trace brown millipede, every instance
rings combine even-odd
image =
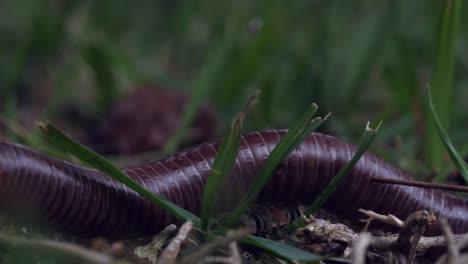
[[[154,234],[176,220],[167,213],[125,186],[95,170],[53,158],[20,145],[7,142],[0,142],[0,200],[3,205],[15,203],[15,207],[28,204],[35,214],[62,231],[79,236],[107,236],[113,238],[128,238]],[[358,209],[362,208],[384,214],[393,214],[404,220],[410,213],[423,209],[432,211],[447,218],[455,233],[468,232],[468,207],[466,200],[437,190],[395,185],[374,184],[369,180],[373,177],[398,178],[409,179],[402,171],[370,153],[365,153],[361,159],[326,204],[324,208],[344,217],[358,218]],[[284,204],[310,203],[327,184],[337,171],[349,161],[356,150],[355,146],[328,135],[313,133],[283,161],[259,196],[257,201]],[[148,189],[195,213],[200,213],[204,183],[213,163],[220,140],[216,140],[180,152],[156,162],[137,167],[125,168],[124,172]],[[271,130],[262,132],[252,132],[242,136],[237,160],[220,199],[222,209],[229,210],[245,192],[270,153],[287,131],[281,130]],[[438,234],[437,227],[428,233]]]

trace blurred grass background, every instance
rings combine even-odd
[[[332,116],[319,130],[356,143],[367,120],[384,122],[372,149],[408,171],[427,176],[433,170],[451,168],[448,155],[441,156],[444,162],[436,161],[431,153],[444,151],[429,143],[438,139],[428,137],[428,118],[425,109],[426,87],[431,81],[438,48],[442,12],[445,1],[436,0],[390,1],[279,1],[133,1],[114,0],[88,1],[66,0],[43,1],[27,0],[2,0],[0,5],[0,104],[3,117],[9,120],[21,120],[27,128],[32,128],[35,120],[54,119],[63,108],[71,105],[90,116],[103,116],[117,99],[138,85],[154,84],[186,92],[196,99],[214,104],[220,124],[220,135],[226,130],[233,116],[256,90],[261,89],[260,101],[245,122],[245,130],[289,127],[312,101],[318,103],[321,113],[332,112]],[[466,4],[460,9],[461,17],[455,52],[454,84],[434,90],[435,105],[455,145],[463,155],[468,155],[468,30],[468,8]],[[35,105],[33,117],[24,118],[26,105]]]

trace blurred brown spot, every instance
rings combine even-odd
[[[146,87],[134,90],[115,104],[111,110],[108,118],[105,122],[105,133],[111,142],[113,150],[118,153],[129,154],[133,154],[151,150],[161,149],[175,132],[179,127],[184,110],[188,100],[188,96],[178,91],[164,89],[152,87]],[[184,141],[193,144],[199,143],[212,137],[215,130],[215,119],[212,109],[206,105],[203,105],[197,114],[190,128],[185,134]]]
[[[98,252],[105,252],[109,249],[109,245],[106,239],[101,237],[99,237],[92,239],[90,242],[90,248]]]
[[[125,244],[121,241],[117,241],[112,243],[109,249],[109,254],[115,257],[122,257],[126,255],[126,249]]]

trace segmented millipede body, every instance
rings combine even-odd
[[[7,205],[16,207],[25,205],[52,226],[66,233],[81,236],[106,236],[112,238],[129,238],[154,234],[176,219],[122,184],[95,170],[53,158],[19,145],[2,141],[0,145],[0,201],[3,207]],[[400,178],[409,179],[402,171],[370,153],[365,154],[326,204],[324,208],[346,218],[355,218],[359,216],[357,210],[361,208],[384,214],[393,214],[403,219],[415,211],[425,209],[447,218],[455,233],[468,232],[468,205],[466,200],[437,190],[372,183],[370,177]],[[259,196],[257,201],[284,204],[310,203],[320,192],[341,167],[349,161],[356,150],[355,146],[328,135],[313,133],[283,161]],[[221,141],[217,140],[191,148],[150,164],[122,169],[125,173],[149,190],[162,196],[194,213],[200,213],[204,184]],[[231,175],[225,185],[218,205],[229,210],[245,192],[270,153],[287,131],[281,130],[271,130],[263,132],[252,132],[242,136],[238,156]],[[429,233],[436,234],[438,229],[431,229]]]

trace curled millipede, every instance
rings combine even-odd
[[[3,207],[21,207],[28,205],[29,210],[52,226],[66,233],[81,236],[106,236],[112,238],[129,238],[154,234],[176,220],[159,207],[146,200],[122,184],[95,170],[53,158],[19,145],[6,142],[0,142],[0,202]],[[325,209],[350,219],[359,217],[358,209],[363,208],[383,214],[393,214],[402,219],[415,211],[425,209],[445,217],[456,233],[468,232],[468,206],[466,200],[437,190],[403,186],[371,183],[371,177],[399,178],[410,179],[402,171],[370,153],[365,154],[325,205]],[[279,166],[270,181],[260,194],[257,201],[263,203],[284,204],[311,203],[330,180],[352,157],[356,147],[331,136],[315,133],[305,139]],[[182,151],[156,162],[140,166],[122,169],[125,173],[149,190],[162,196],[194,213],[200,213],[204,184],[220,144],[218,140]],[[231,175],[225,184],[219,204],[220,209],[226,210],[231,209],[248,188],[257,173],[274,147],[286,132],[281,129],[262,132],[252,132],[242,136],[238,156]],[[439,232],[436,227],[428,230],[431,235]]]

